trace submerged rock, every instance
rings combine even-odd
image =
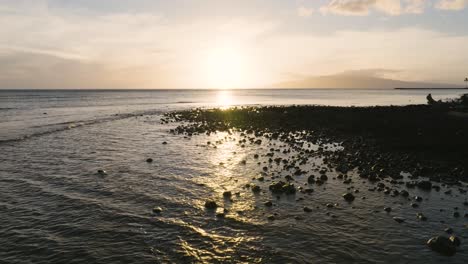
[[[205,203],[205,208],[210,209],[216,209],[218,206],[215,201],[211,200],[207,200]]]
[[[421,181],[417,183],[417,187],[423,190],[427,190],[427,191],[431,190],[432,186],[432,183],[429,181]]]
[[[154,207],[152,211],[154,212],[152,213],[159,214],[162,212],[162,208],[160,207]]]
[[[424,215],[422,214],[424,213],[417,213],[416,215],[417,219],[423,221],[427,221],[427,217]]]
[[[294,184],[286,183],[282,181],[277,182],[273,183],[269,186],[269,188],[273,193],[281,193],[290,194],[294,194],[296,191]]]
[[[405,219],[401,217],[393,217],[393,220],[397,222],[397,223],[401,223],[405,222],[406,219]]]
[[[454,255],[456,252],[456,246],[454,242],[450,239],[446,237],[442,236],[438,236],[432,238],[427,241],[427,244],[432,250],[437,252],[443,255],[450,256]]]
[[[252,191],[255,193],[258,193],[262,190],[261,189],[258,185],[253,185],[252,187]]]
[[[409,195],[408,191],[404,190],[403,189],[400,193],[400,195],[404,197],[408,197]]]
[[[343,197],[346,201],[350,202],[354,201],[355,197],[352,193],[345,193],[344,195],[343,193]]]

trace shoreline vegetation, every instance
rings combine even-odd
[[[345,173],[354,169],[358,170],[360,177],[375,181],[390,178],[397,180],[402,179],[401,172],[409,172],[412,178],[427,177],[433,181],[452,185],[468,181],[468,96],[464,95],[459,99],[447,102],[439,101],[426,105],[358,107],[310,106],[276,106],[254,107],[235,107],[228,109],[195,109],[168,113],[164,116],[170,121],[189,122],[179,126],[172,132],[193,135],[200,133],[212,133],[218,131],[239,131],[246,137],[253,134],[255,139],[263,137],[282,140],[293,147],[298,147],[308,142],[323,146],[328,143],[333,144],[337,143],[344,149],[340,151],[332,151],[322,146],[318,151],[338,172]],[[416,181],[407,185],[417,185]]]

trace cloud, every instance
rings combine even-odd
[[[59,88],[74,87],[108,88],[155,87],[168,88],[179,87],[190,88],[204,85],[198,70],[207,52],[224,43],[241,46],[276,27],[275,22],[263,19],[208,17],[210,18],[196,18],[185,21],[172,20],[163,14],[139,12],[117,13],[96,13],[86,10],[53,8],[46,4],[26,5],[28,1],[12,2],[5,4],[0,0],[0,35],[9,37],[0,39],[0,88]]]
[[[266,67],[279,72],[286,70],[299,75],[330,75],[355,69],[371,69],[377,67],[387,69],[397,69],[402,71],[396,72],[378,72],[379,75],[388,78],[410,81],[423,81],[455,83],[459,82],[461,78],[465,76],[468,65],[468,55],[465,50],[468,45],[468,35],[456,35],[415,27],[390,30],[378,29],[361,31],[357,30],[339,31],[329,35],[308,35],[292,34],[279,36],[271,40],[268,46],[262,52],[266,58]],[[290,80],[289,76],[282,76],[285,81]],[[281,64],[274,63],[281,60]]]
[[[448,10],[461,10],[468,6],[468,0],[441,0],[435,4],[435,6],[437,9]]]
[[[412,14],[423,14],[428,1],[426,0],[407,0],[406,2],[406,6],[404,10],[405,13]]]
[[[331,14],[351,16],[367,16],[373,10],[392,16],[396,16],[404,14],[419,14],[423,13],[427,0],[332,0],[326,5],[321,7],[320,11],[324,14],[332,13]]]
[[[311,16],[314,12],[314,9],[313,8],[309,8],[302,6],[298,8],[297,12],[300,17],[307,17]]]
[[[352,69],[366,69],[380,67],[387,69],[402,69],[402,72],[384,72],[386,77],[408,80],[421,80],[425,79],[456,82],[468,67],[468,36],[442,33],[421,28],[402,28],[397,29],[366,27],[359,29],[351,25],[355,30],[345,30],[347,25],[337,32],[329,30],[328,25],[321,26],[326,33],[300,28],[281,17],[211,16],[175,17],[149,10],[138,12],[94,12],[84,9],[52,7],[43,1],[0,1],[0,35],[5,37],[0,39],[0,88],[64,88],[68,87],[113,88],[194,88],[205,86],[203,66],[207,54],[215,48],[227,46],[237,50],[249,61],[248,65],[252,70],[246,70],[252,77],[251,87],[258,87],[269,82],[280,81],[283,73],[288,71],[303,75],[328,75]],[[351,12],[359,14],[374,12],[389,14],[420,13],[431,1],[404,0],[400,2],[376,0],[355,1],[355,5],[337,5],[349,1],[329,1],[338,12]],[[303,2],[293,6],[309,7],[314,5]],[[326,21],[330,19],[318,16],[313,19]]]
[[[364,16],[369,14],[370,8],[376,4],[376,0],[361,0],[357,1],[345,0],[332,0],[325,6],[321,6],[320,10],[324,15],[329,13],[341,15],[360,16]]]

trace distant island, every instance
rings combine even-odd
[[[354,89],[420,89],[424,87],[423,89],[461,89],[465,87],[456,84],[442,83],[418,82],[397,80],[384,77],[388,71],[376,69],[367,70],[349,71],[331,75],[297,77],[293,80],[275,84],[269,88],[331,88]]]
[[[459,88],[461,87],[456,88],[452,87],[453,88],[443,88],[435,87],[437,88],[420,87],[421,88],[414,87],[416,88],[410,87],[398,87],[393,89],[398,90],[468,90],[468,88]]]

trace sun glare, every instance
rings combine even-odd
[[[218,88],[222,89],[231,88],[241,88],[245,86],[247,81],[247,73],[246,68],[248,67],[248,63],[242,53],[238,50],[230,48],[220,48],[208,53],[205,63],[205,70],[208,86],[211,88]]]
[[[216,104],[222,109],[227,109],[233,105],[235,104],[234,99],[232,93],[232,91],[228,90],[222,90],[217,92]]]

